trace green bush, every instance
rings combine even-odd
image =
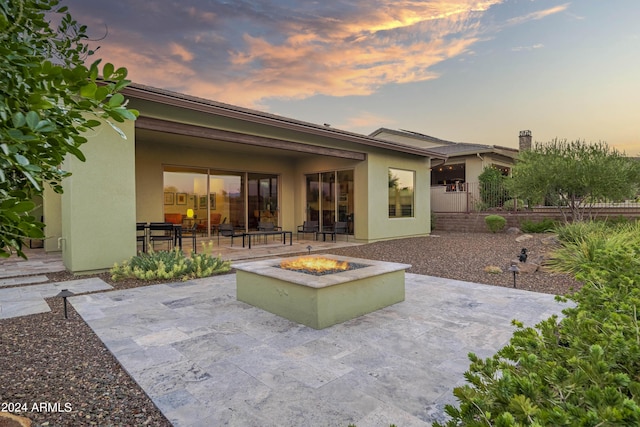
[[[485,217],[485,222],[491,232],[495,233],[502,230],[506,225],[506,219],[499,215],[489,215]]]
[[[144,280],[155,280],[160,279],[173,280],[177,279],[186,280],[193,278],[205,277],[230,271],[230,262],[224,261],[219,257],[213,257],[208,254],[193,254],[187,258],[182,251],[177,248],[171,251],[164,251],[141,253],[120,264],[115,264],[110,271],[112,279],[116,281],[129,278]]]
[[[521,222],[520,227],[521,230],[526,233],[542,233],[552,231],[556,228],[556,223],[553,219],[545,218],[538,222],[526,219]]]
[[[503,207],[505,210],[510,211],[514,211],[516,207],[515,204],[516,199],[509,199],[504,202]],[[523,200],[517,199],[517,210],[520,211],[524,209],[525,205]]]
[[[554,316],[531,328],[515,322],[517,329],[509,343],[492,357],[482,360],[470,353],[471,367],[464,375],[469,384],[455,389],[454,394],[460,402],[459,408],[450,405],[445,408],[451,418],[445,426],[545,426],[549,425],[612,426],[640,426],[640,330],[637,319],[640,298],[640,225],[612,228],[604,235],[598,227],[592,234],[586,233],[578,241],[564,242],[562,261],[555,265],[555,270],[574,272],[579,280],[584,282],[582,289],[569,297],[576,305],[563,311],[564,318],[560,320]],[[583,250],[585,241],[595,256],[582,257],[577,254]]]

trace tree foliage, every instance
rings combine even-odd
[[[86,27],[78,24],[68,12],[66,7],[59,7],[59,0],[11,0],[0,2],[0,72],[1,79],[0,92],[0,257],[8,257],[14,252],[25,258],[21,249],[25,238],[43,238],[43,224],[28,213],[34,209],[33,196],[42,194],[45,185],[49,185],[57,192],[62,193],[61,180],[70,173],[59,169],[66,155],[71,155],[85,161],[79,147],[87,141],[83,133],[107,122],[124,137],[114,123],[135,119],[139,112],[126,108],[127,101],[119,91],[129,84],[126,68],[116,68],[107,62],[100,70],[100,59],[86,66],[87,59],[94,54],[84,42],[87,38]]]
[[[505,182],[506,178],[498,168],[491,166],[486,166],[478,177],[480,185],[479,191],[484,208],[501,207],[508,198],[508,194],[505,187]]]
[[[583,141],[569,141],[556,139],[546,144],[536,143],[535,149],[522,152],[513,169],[512,179],[508,183],[510,193],[519,198],[528,199],[530,205],[544,202],[548,205],[559,207],[566,221],[570,219],[577,221],[595,217],[594,205],[601,202],[619,202],[636,196],[640,187],[640,163],[611,148],[605,143],[601,142],[590,144]]]

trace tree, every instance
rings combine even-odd
[[[45,185],[49,185],[58,193],[62,192],[61,180],[70,174],[59,168],[67,154],[84,161],[80,146],[87,141],[84,132],[106,123],[122,136],[125,135],[112,123],[136,119],[138,111],[126,108],[127,102],[119,91],[131,82],[126,80],[127,70],[108,63],[99,69],[100,60],[96,60],[87,67],[84,62],[94,53],[83,41],[87,40],[86,27],[79,25],[67,11],[67,7],[58,7],[60,0],[4,0],[0,5],[0,77],[0,257],[8,257],[14,252],[25,258],[22,248],[24,238],[44,238],[43,224],[28,213],[35,208],[32,197],[42,194]],[[49,21],[60,21],[55,28]]]
[[[514,197],[524,198],[534,203],[546,202],[546,204],[558,207],[567,223],[569,219],[576,221],[595,217],[594,204],[601,202],[619,202],[636,196],[640,187],[640,163],[611,148],[604,142],[590,144],[583,141],[569,141],[556,139],[546,144],[536,143],[535,148],[521,153],[513,169],[512,180],[508,181],[509,188]]]
[[[489,208],[502,206],[508,198],[508,194],[505,188],[505,177],[500,170],[492,166],[486,166],[478,177],[480,185],[480,196],[483,203],[483,207]]]

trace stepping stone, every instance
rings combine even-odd
[[[37,276],[27,276],[10,278],[4,279],[0,279],[0,287],[31,284],[45,282],[49,280],[47,276],[43,275],[39,275]]]

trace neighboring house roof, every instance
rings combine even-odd
[[[452,157],[492,153],[515,159],[520,151],[516,149],[500,146],[471,143],[455,142],[444,140],[416,132],[403,130],[395,130],[384,128],[380,128],[369,135],[372,137],[387,140],[397,140],[417,146],[426,147],[431,151],[446,156],[451,160]]]
[[[322,136],[343,141],[405,153],[440,159],[445,159],[446,155],[433,151],[429,148],[378,139],[368,136],[337,129],[326,125],[319,125],[259,111],[166,90],[133,83],[121,91],[125,96],[159,103],[163,104],[250,122],[258,124],[262,124],[284,129]]]

